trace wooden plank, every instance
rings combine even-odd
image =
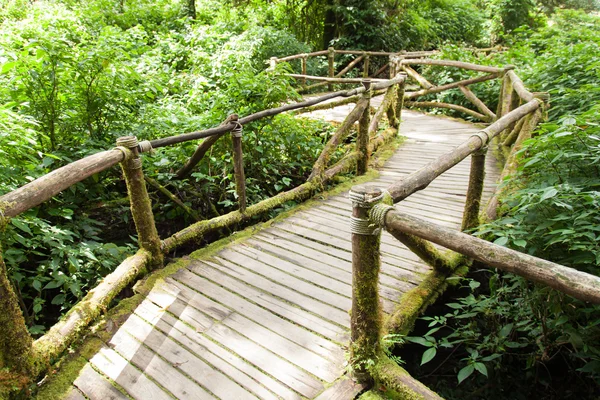
[[[170,392],[178,399],[186,400],[201,399],[215,399],[209,392],[181,372],[179,366],[189,362],[189,358],[180,358],[174,363],[169,363],[144,345],[146,341],[152,342],[156,331],[145,329],[148,323],[138,324],[139,317],[132,315],[109,341],[113,349],[132,364]],[[131,336],[128,332],[132,332],[136,337]],[[124,389],[130,392],[128,388],[122,385]]]
[[[314,335],[302,330],[286,329],[291,327],[281,323],[273,327],[269,322],[280,322],[271,314],[259,313],[259,315],[266,316],[268,320],[266,321],[256,317],[256,314],[250,315],[273,330],[266,329],[253,321],[236,313],[229,316],[222,323],[230,327],[259,344],[269,343],[269,349],[273,352],[326,381],[333,381],[339,372],[333,364],[342,365],[344,358],[340,348],[334,345],[327,344],[326,348],[316,346],[311,339],[319,340]],[[197,279],[189,277],[194,274],[188,273],[185,278],[187,282],[192,282]],[[295,359],[289,355],[290,348],[295,351]],[[330,360],[328,361],[316,352],[325,354]],[[280,336],[277,332],[286,332],[286,337]],[[247,307],[243,312],[253,307]],[[240,318],[245,320],[240,324]],[[185,288],[180,284],[183,292]],[[177,282],[168,282],[175,285]],[[310,350],[315,349],[315,354]],[[332,370],[334,374],[332,379]]]
[[[206,334],[216,341],[226,346],[230,349],[258,367],[287,385],[305,397],[312,398],[321,391],[323,390],[323,386],[319,381],[290,363],[278,357],[266,349],[245,338],[228,327],[221,325],[214,325]]]
[[[254,254],[237,245],[235,248],[227,249],[218,253],[219,257],[227,260],[263,276],[280,284],[296,290],[307,296],[324,303],[338,308],[345,311],[351,308],[351,299],[326,289],[322,287],[318,287],[305,280],[296,278],[269,265],[265,264],[265,260],[269,260],[270,263],[278,262],[264,253],[258,254],[258,251]],[[300,268],[295,268],[291,267],[295,272],[300,273]],[[304,272],[302,278],[311,274]],[[310,276],[314,280],[318,280],[314,276]],[[278,263],[283,264],[283,262]]]
[[[241,315],[237,314],[233,314],[224,321],[225,325],[257,343],[268,347],[270,351],[298,366],[315,376],[329,383],[335,381],[343,372],[343,362],[337,365],[310,351],[288,339],[269,330]]]
[[[304,235],[309,235],[323,238],[323,242],[351,251],[351,244],[349,240],[350,233],[346,232],[342,232],[338,229],[308,221],[297,217],[289,217],[278,226],[285,227],[291,231],[295,230]],[[413,253],[403,247],[398,242],[388,243],[383,242],[380,247],[381,257],[393,265],[399,267],[404,267],[406,263],[410,263],[409,271],[425,271],[429,269],[422,265],[420,259]]]
[[[64,398],[64,400],[86,400],[86,398],[77,388],[73,387]]]
[[[328,271],[333,270],[339,270],[348,277],[347,283],[351,283],[351,262],[346,260],[341,259],[322,252],[317,251],[313,248],[320,244],[311,242],[301,237],[288,234],[297,240],[286,239],[272,231],[264,230],[253,236],[253,241],[258,242],[262,245],[266,244],[276,246],[280,249],[284,246],[286,247],[285,251],[293,252],[298,255],[310,260],[315,261],[320,265],[326,264],[321,268]],[[380,285],[404,291],[408,290],[413,287],[405,282],[386,274],[381,273],[380,276]],[[281,235],[286,235],[286,232],[282,232]],[[308,245],[313,247],[306,247]]]
[[[323,279],[321,273],[315,277],[319,280],[313,283],[327,287],[351,299],[352,291],[352,276],[350,271],[343,271],[333,268],[324,268],[323,263],[310,259],[286,250],[252,238],[244,242],[245,246],[249,245],[253,247],[246,248],[255,248],[263,253],[276,254],[280,260],[284,258],[286,262],[291,262],[296,265],[301,266],[310,266],[312,270],[317,270],[329,276],[332,271],[340,271],[336,275],[340,278],[336,280],[330,279]],[[402,293],[396,288],[381,287],[380,293],[384,299],[387,299],[396,302]],[[385,307],[391,307],[387,303]],[[342,271],[344,275],[339,275]]]
[[[275,249],[275,253],[270,253],[259,248],[251,247],[249,243],[245,242],[236,248],[236,250],[260,262],[292,275],[316,285],[339,294],[347,298],[351,298],[351,284],[335,279],[316,271],[304,267],[303,263],[294,263],[279,257],[279,252]]]
[[[293,321],[292,325],[297,324],[313,331],[331,340],[343,343],[348,340],[348,333],[347,329],[305,311],[266,293],[256,289],[218,270],[218,265],[209,261],[196,264],[190,268],[193,272],[203,278],[203,290],[210,290],[212,282],[206,280],[218,282],[220,286],[234,292],[243,299],[245,299],[260,306],[258,310],[264,310],[276,314],[289,320]],[[311,337],[311,340],[317,345],[328,347],[327,342],[322,342],[319,340]],[[261,318],[267,318],[268,314],[260,313]],[[284,329],[295,329],[288,326]],[[230,302],[231,298],[226,300]]]
[[[172,313],[188,320],[193,320],[199,332],[203,332],[212,327],[215,321],[211,319],[205,314],[201,312],[186,300],[171,296],[167,297],[168,301],[165,304],[165,292],[151,291],[146,298],[155,303],[160,305]]]
[[[189,381],[193,380],[205,390],[219,398],[224,399],[234,398],[257,399],[257,397],[247,391],[220,371],[216,369],[194,354],[185,349],[173,340],[133,313],[121,329],[126,331],[133,336],[120,335],[120,341],[111,340],[111,343],[117,343],[115,350],[121,345],[127,345],[136,346],[133,337],[142,338],[143,344],[177,370],[187,374],[191,379],[181,379],[177,374],[178,384],[185,388],[186,394],[193,394],[194,398],[199,398],[205,394],[204,390],[199,391],[196,386]],[[140,353],[138,349],[134,358]]]
[[[430,269],[429,267],[420,263],[420,261],[409,260],[400,258],[397,254],[391,255],[387,253],[382,253],[381,258],[382,262],[381,267],[382,272],[398,278],[404,280],[420,282],[417,275],[420,273],[427,273]],[[281,223],[276,225],[277,228],[284,230],[290,233],[299,234],[306,238],[331,245],[335,245],[338,249],[346,251],[351,258],[351,244],[330,235],[296,225]],[[399,246],[397,249],[401,249]],[[404,251],[408,251],[406,248]]]
[[[322,393],[314,400],[346,400],[353,399],[368,387],[366,384],[361,384],[349,378],[343,377],[337,382]]]
[[[128,361],[113,350],[107,347],[103,347],[90,361],[93,366],[105,375],[122,387],[133,399],[140,400],[145,400],[149,399],[158,400],[173,400],[172,396],[166,392],[145,374],[128,362]]]
[[[280,397],[292,400],[299,400],[299,396],[288,388],[229,351],[206,338],[196,331],[189,325],[179,320],[168,312],[149,301],[145,299],[136,310],[135,314],[146,320],[164,333],[204,359],[260,398],[269,400]]]
[[[261,308],[209,282],[200,276],[188,270],[182,270],[167,280],[167,283],[173,286],[178,292],[179,297],[187,298],[193,293],[192,289],[186,285],[202,288],[204,292],[227,303],[239,313],[252,320],[267,327],[274,332],[286,332],[286,337],[299,345],[336,363],[342,363],[344,359],[343,351],[336,345],[318,336],[284,320]],[[193,267],[194,272],[200,268]]]
[[[86,364],[73,384],[90,400],[116,400],[129,399],[116,388],[102,375],[93,369],[90,364]]]
[[[347,313],[339,308],[330,305],[317,300],[298,291],[287,287],[253,273],[226,259],[219,257],[212,258],[218,263],[211,263],[210,265],[219,270],[246,283],[292,303],[299,307],[343,326],[349,326],[349,317]]]

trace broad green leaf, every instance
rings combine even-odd
[[[507,244],[508,242],[508,238],[504,236],[497,238],[493,243],[498,245],[503,246]]]
[[[473,363],[476,370],[487,377],[488,375],[487,369],[485,365],[486,364],[484,364],[480,362]]]
[[[422,356],[421,365],[423,365],[432,360],[435,356],[437,351],[435,347],[434,347],[427,349]]]
[[[504,338],[509,336],[509,335],[512,331],[514,324],[511,323],[506,325],[500,330],[499,335]]]
[[[460,370],[457,375],[458,382],[459,384],[467,378],[474,372],[475,368],[472,364],[470,364]]]

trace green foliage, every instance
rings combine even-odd
[[[594,84],[600,75],[596,56],[600,42],[598,18],[577,11],[563,10],[552,16],[553,24],[533,32],[517,32],[510,40],[512,46],[508,51],[485,58],[478,58],[465,49],[447,45],[440,57],[493,65],[515,64],[526,85],[533,91],[548,91],[552,94],[549,118],[524,145],[519,154],[519,171],[502,183],[506,188],[499,219],[480,228],[476,234],[502,245],[596,275],[600,274],[599,226],[600,172],[598,165],[600,154],[600,127],[598,91]],[[600,321],[597,316],[600,309],[545,287],[535,285],[511,274],[477,271],[463,288],[464,296],[446,305],[450,310],[436,316],[424,317],[430,331],[423,337],[405,338],[428,348],[420,358],[425,367],[433,360],[446,364],[439,367],[446,373],[452,371],[457,377],[454,382],[435,382],[436,388],[450,398],[463,398],[476,386],[482,398],[528,398],[539,395],[541,390],[555,391],[558,398],[593,398],[600,378]],[[468,74],[431,67],[422,71],[433,82],[440,84],[467,78]],[[487,105],[493,105],[499,89],[480,84],[472,89]],[[466,105],[457,91],[431,97],[447,102]],[[455,357],[444,359],[450,351]]]
[[[209,10],[205,1],[197,8],[199,19],[206,18],[205,24],[192,22],[185,15],[180,2],[95,0],[84,4],[68,1],[8,2],[0,15],[0,153],[0,193],[6,193],[65,164],[114,145],[116,137],[134,134],[142,141],[215,126],[232,113],[247,115],[297,98],[290,79],[282,75],[290,69],[283,64],[274,71],[264,71],[268,57],[310,50],[286,31],[255,23],[269,16],[250,13],[250,20],[223,11],[220,5]],[[126,194],[117,168],[97,175],[73,187],[39,207],[11,220],[1,240],[10,276],[19,293],[32,332],[39,333],[92,288],[99,279],[111,271],[133,248],[135,229],[122,198]],[[332,128],[328,124],[281,115],[247,125],[244,130],[244,153],[249,201],[253,203],[302,183]],[[206,219],[236,208],[230,138],[222,138],[187,180],[175,181],[174,172],[189,158],[198,143],[168,148],[144,157],[145,173],[162,183]],[[151,190],[155,214],[163,237],[193,221],[178,207]]]

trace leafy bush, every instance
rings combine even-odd
[[[596,275],[600,274],[599,226],[600,184],[600,136],[599,99],[592,83],[598,78],[597,47],[599,43],[597,18],[566,9],[553,17],[555,24],[525,37],[516,37],[512,49],[495,57],[494,63],[528,64],[518,72],[532,90],[550,90],[552,97],[549,121],[541,125],[533,138],[525,142],[519,154],[520,167],[516,175],[502,183],[506,188],[499,219],[481,227],[477,234],[502,245]],[[469,378],[485,398],[529,398],[544,391],[555,391],[558,398],[594,398],[600,379],[600,307],[589,305],[546,287],[539,286],[511,274],[476,271],[464,297],[446,305],[452,309],[441,315],[424,318],[432,331],[423,338],[412,339],[428,347],[426,361],[442,349],[450,347],[456,356],[445,366],[457,375],[459,382]],[[469,392],[470,388],[456,388],[456,383],[437,383],[439,389],[452,398],[459,398]],[[485,386],[485,376],[489,375],[492,382]],[[552,380],[558,381],[560,386],[551,386]]]

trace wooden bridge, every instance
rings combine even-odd
[[[487,214],[493,216],[496,202],[493,189],[501,174],[488,144],[494,141],[509,154],[505,175],[515,164],[514,154],[542,117],[545,97],[529,93],[510,67],[504,69],[422,58],[425,54],[359,54],[369,76],[368,56],[389,56],[390,79],[364,79],[335,77],[331,68],[327,78],[306,75],[306,58],[327,55],[332,66],[332,50],[293,57],[303,60],[302,84],[309,78],[325,85],[363,83],[361,88],[333,93],[242,118],[232,117],[216,128],[139,144],[133,137],[120,138],[116,148],[75,162],[0,198],[4,218],[10,218],[46,200],[67,187],[120,162],[124,170],[141,250],[125,261],[41,339],[15,341],[0,354],[12,369],[34,377],[45,371],[48,361],[57,358],[101,312],[121,289],[148,270],[160,267],[166,254],[201,237],[206,232],[241,222],[290,200],[305,200],[336,175],[356,168],[357,175],[365,174],[369,160],[377,158],[377,149],[401,133],[407,140],[380,169],[378,178],[345,192],[314,200],[290,215],[254,229],[251,235],[209,252],[201,250],[166,267],[170,272],[152,286],[130,316],[82,369],[64,396],[73,399],[213,399],[352,399],[375,381],[408,398],[439,398],[387,358],[379,345],[383,332],[407,332],[418,314],[432,301],[459,265],[467,265],[473,259],[504,269],[589,301],[600,302],[600,278],[494,245],[461,232],[478,226],[481,202],[490,204]],[[204,139],[193,158],[179,173],[186,174],[210,147],[225,132],[232,132],[240,210],[212,220],[199,222],[164,240],[158,239],[141,167],[140,153],[187,140]],[[253,120],[291,110],[318,113],[340,122],[305,184],[254,205],[246,206],[241,135],[243,125]],[[411,99],[458,87],[478,110],[466,113],[491,123],[487,127],[401,109],[405,100],[415,107],[430,107]],[[489,75],[441,86],[431,84],[410,65],[436,65],[485,72]],[[466,86],[494,78],[503,78],[499,109],[493,113]],[[356,149],[331,166],[328,157],[347,137],[358,120]],[[20,313],[13,300],[1,303],[0,315]],[[27,336],[24,324],[13,324],[7,337]],[[407,75],[423,88],[411,92],[404,90]],[[11,287],[0,279],[0,295],[11,300]],[[390,128],[378,129],[385,115]],[[6,271],[2,262],[0,278],[5,280]],[[463,112],[461,106],[440,105]],[[378,109],[371,117],[370,106]]]

